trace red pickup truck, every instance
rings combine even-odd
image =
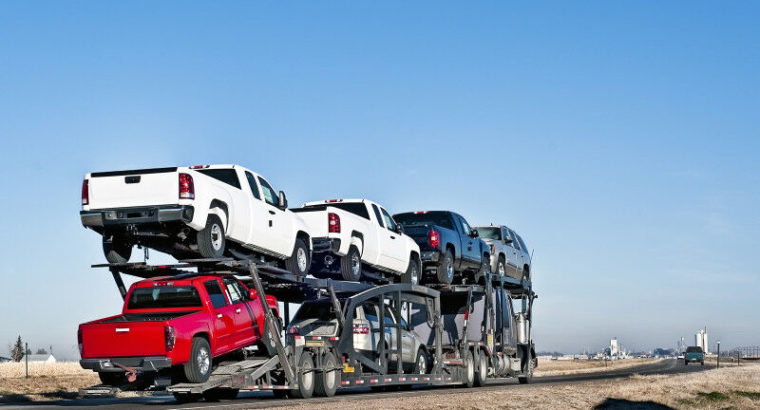
[[[214,358],[237,351],[257,343],[262,339],[265,315],[255,290],[250,290],[233,276],[214,276],[190,273],[171,277],[158,277],[140,281],[131,286],[126,296],[122,314],[79,325],[78,337],[82,368],[97,371],[103,384],[118,385],[136,381],[138,374],[142,379],[164,375],[183,375],[188,382],[203,382],[209,379]],[[274,314],[279,318],[276,298],[266,295],[266,299]]]

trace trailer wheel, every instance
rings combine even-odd
[[[361,256],[358,250],[355,246],[351,246],[347,254],[341,258],[341,274],[343,280],[356,282],[360,280],[362,271],[362,267]]]
[[[302,238],[297,238],[295,242],[293,253],[290,258],[285,261],[286,269],[290,271],[297,276],[305,276],[309,273],[311,265],[311,255],[308,247]]]
[[[401,277],[401,283],[409,283],[417,286],[420,282],[420,264],[418,260],[410,257],[410,261],[407,270]]]
[[[474,386],[475,373],[473,356],[471,351],[467,351],[464,360],[464,368],[462,369],[464,378],[463,383],[464,387],[470,388]]]
[[[478,387],[483,387],[486,383],[488,368],[488,362],[486,354],[484,351],[480,351],[478,355],[478,365],[477,370],[475,376],[474,385]]]
[[[208,380],[211,372],[212,364],[212,359],[210,347],[208,341],[201,337],[193,337],[190,352],[190,360],[184,364],[184,373],[188,381],[192,383],[202,383]]]
[[[447,249],[444,256],[443,260],[437,271],[436,280],[441,284],[447,285],[452,283],[454,276],[454,258],[452,253],[450,249]]]
[[[106,237],[108,236],[103,236],[102,243],[103,251],[107,261],[110,263],[127,263],[131,256],[133,245],[129,244],[114,236]]]
[[[533,371],[534,364],[532,359],[533,358],[529,359],[526,365],[526,372],[524,376],[519,376],[518,379],[520,384],[528,384],[532,381]]]
[[[219,258],[223,256],[225,249],[226,241],[224,229],[223,225],[218,216],[214,214],[210,214],[207,219],[205,228],[197,233],[197,241],[198,249],[202,257],[207,258]]]
[[[333,353],[327,353],[324,358],[324,370],[316,376],[315,393],[317,396],[328,397],[334,396],[338,386],[340,383],[340,372],[338,369],[338,361]]]
[[[240,389],[222,388],[214,388],[206,391],[202,394],[205,401],[214,402],[222,400],[233,400],[237,398]]]
[[[311,398],[313,394],[315,385],[314,380],[314,363],[310,353],[302,353],[297,367],[298,371],[297,380],[298,388],[291,391],[292,396],[296,398],[305,398],[303,399]]]

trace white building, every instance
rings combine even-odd
[[[704,352],[704,353],[708,353],[708,345],[709,347],[708,339],[708,335],[706,327],[703,329],[701,329],[696,333],[695,338],[695,346],[697,346],[701,347]]]
[[[28,359],[29,363],[54,363],[57,361],[53,355],[51,354],[31,354],[33,355],[28,355]],[[22,361],[22,362],[26,360],[26,358],[25,357]]]
[[[620,351],[620,347],[617,339],[613,338],[610,342],[610,356],[615,356],[619,355]]]

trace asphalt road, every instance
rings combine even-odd
[[[86,408],[96,406],[114,409],[134,408],[141,405],[146,409],[189,409],[212,408],[264,408],[283,407],[297,402],[292,399],[277,399],[269,392],[243,392],[236,400],[216,402],[201,402],[177,405],[172,396],[167,395],[126,398],[102,398],[67,400],[0,406],[4,409],[25,409],[31,407],[49,409],[65,407],[70,408]],[[714,368],[711,364],[686,366],[679,360],[666,360],[660,362],[606,372],[584,373],[567,375],[535,377],[531,385],[520,385],[516,379],[493,379],[485,386],[477,389],[484,391],[508,388],[521,390],[529,389],[534,385],[561,384],[578,383],[588,381],[629,377],[634,374],[650,375],[657,374],[671,374],[696,372]],[[334,398],[314,398],[303,401],[299,400],[298,403],[327,403],[342,400],[350,396],[366,395],[373,398],[396,398],[408,395],[420,396],[425,395],[455,394],[465,391],[459,387],[419,387],[409,391],[376,393],[366,388],[353,388],[340,391]]]

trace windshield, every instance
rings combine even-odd
[[[501,240],[501,229],[498,227],[478,227],[477,230],[481,238],[484,239]]]
[[[404,227],[414,225],[436,225],[444,228],[454,230],[451,222],[451,218],[448,212],[438,211],[431,211],[433,212],[415,213],[405,213],[394,215],[393,219]]]
[[[332,310],[332,304],[325,302],[315,302],[311,303],[304,303],[298,311],[292,321],[295,322],[310,319],[315,319],[321,321],[329,321],[335,319],[336,317]]]
[[[197,307],[202,307],[200,295],[194,286],[161,286],[159,287],[145,287],[135,288],[131,293],[128,304],[128,309],[170,308]]]

